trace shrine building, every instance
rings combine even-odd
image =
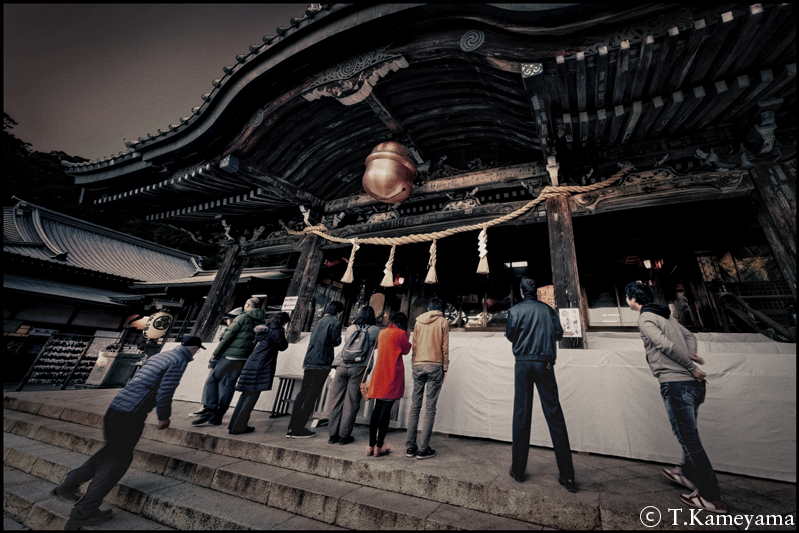
[[[337,298],[345,304],[345,326],[366,301],[374,307],[382,325],[398,310],[415,319],[433,295],[443,298],[453,331],[503,331],[508,309],[519,300],[518,281],[524,273],[537,280],[543,299],[576,319],[560,348],[591,348],[585,332],[635,326],[636,314],[625,305],[624,286],[635,279],[649,284],[683,324],[695,331],[761,332],[776,340],[795,341],[796,254],[796,17],[794,4],[311,4],[305,13],[243,51],[199,92],[198,105],[108,157],[84,163],[63,163],[84,191],[82,202],[183,228],[199,240],[225,244],[226,256],[203,304],[192,311],[193,333],[209,340],[229,306],[246,261],[252,257],[294,272],[280,293],[268,294],[268,305],[294,308],[288,334],[292,343],[312,327],[326,303]]]

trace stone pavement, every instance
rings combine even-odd
[[[369,427],[356,425],[354,443],[345,446],[327,444],[327,426],[317,427],[315,439],[285,439],[288,417],[270,419],[267,412],[255,411],[250,422],[257,430],[250,434],[234,436],[227,433],[228,413],[222,426],[191,426],[191,413],[200,407],[197,403],[174,401],[171,429],[157,432],[152,414],[143,437],[215,453],[214,468],[223,470],[226,456],[247,459],[316,476],[304,483],[320,486],[319,475],[337,486],[328,489],[342,506],[348,500],[344,494],[359,487],[363,498],[376,502],[385,498],[385,509],[401,504],[414,508],[406,510],[431,527],[433,515],[449,528],[478,529],[645,529],[641,522],[642,510],[654,506],[658,514],[644,513],[644,517],[661,518],[655,529],[704,529],[709,515],[703,511],[694,513],[680,503],[679,495],[689,491],[668,481],[660,472],[662,464],[591,454],[573,454],[579,493],[571,494],[558,484],[554,455],[549,448],[531,447],[525,483],[515,483],[508,474],[511,451],[510,443],[435,434],[430,444],[439,455],[423,461],[404,457],[405,431],[391,431],[386,438],[392,454],[378,458],[365,456]],[[13,419],[24,425],[23,417],[36,411],[41,416],[73,421],[79,412],[87,424],[101,427],[101,417],[118,389],[4,392],[5,417],[12,432],[20,436],[25,430],[13,430]],[[769,516],[770,523],[796,524],[796,484],[717,472],[724,500],[733,515]],[[346,525],[334,516],[326,522],[360,530],[357,524]],[[748,529],[773,529],[756,525],[753,517]],[[746,529],[745,517],[740,517],[738,529]],[[474,522],[454,516],[468,517],[474,511]],[[404,500],[389,497],[394,493],[406,496]],[[737,529],[729,525],[713,528]],[[378,521],[372,529],[381,529]]]

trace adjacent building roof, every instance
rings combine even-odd
[[[11,274],[3,274],[3,289],[67,299],[103,304],[122,308],[124,305],[113,300],[127,295],[103,289],[56,281]]]
[[[200,257],[144,240],[52,211],[20,200],[14,207],[3,207],[4,223],[3,227],[4,253],[36,260],[119,277],[134,281],[159,281],[191,277],[201,269],[199,263]]]

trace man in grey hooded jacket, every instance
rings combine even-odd
[[[700,440],[697,425],[698,408],[705,401],[707,374],[697,367],[696,363],[703,364],[704,360],[696,355],[697,345],[695,336],[680,324],[671,314],[668,306],[655,303],[652,291],[648,286],[635,282],[625,286],[626,300],[632,311],[639,311],[638,325],[645,348],[647,361],[653,374],[658,378],[663,399],[674,432],[683,450],[684,460],[682,465],[673,469],[662,468],[662,472],[670,480],[692,490],[691,494],[684,494],[679,498],[684,504],[716,513],[726,513],[727,509],[721,497],[717,480],[711,464]]]

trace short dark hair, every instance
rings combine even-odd
[[[527,277],[523,277],[520,283],[520,288],[522,292],[526,295],[535,296],[536,294],[536,289],[537,285],[534,279]]]
[[[443,301],[439,297],[434,297],[429,301],[428,306],[428,310],[433,311],[443,311],[444,307]]]
[[[335,315],[339,314],[343,309],[344,307],[342,303],[338,301],[329,302],[325,308],[325,314]]]
[[[358,326],[365,325],[376,325],[376,318],[374,310],[370,305],[366,305],[361,308],[358,312],[355,319],[354,318],[353,324]]]
[[[286,312],[281,312],[273,317],[272,322],[277,325],[281,326],[289,322],[290,320],[290,315]]]
[[[398,312],[392,316],[388,325],[394,325],[400,329],[407,331],[408,323],[408,318],[406,314],[401,312]]]
[[[625,293],[628,298],[633,299],[640,305],[645,305],[654,301],[654,296],[650,287],[637,282],[631,282],[625,288]]]

